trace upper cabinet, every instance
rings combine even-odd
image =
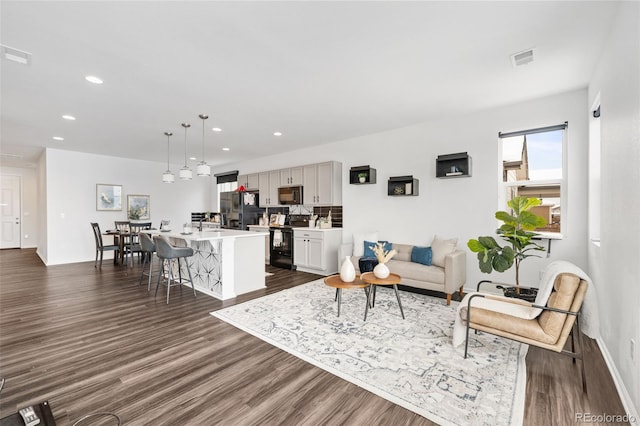
[[[259,201],[260,207],[270,207],[278,205],[278,188],[280,185],[280,174],[278,170],[273,170],[275,171],[262,172],[258,174],[259,183],[258,186],[260,196],[259,197]]]
[[[259,190],[259,173],[252,173],[254,174],[242,175],[238,175],[237,180],[239,186],[244,186],[248,190]]]
[[[303,184],[303,167],[299,166],[300,167],[295,167],[283,169],[280,170],[280,186],[297,186]]]
[[[303,204],[308,205],[323,206],[340,205],[342,202],[342,193],[341,189],[342,183],[342,168],[341,163],[332,161],[328,162],[308,165],[303,167]]]

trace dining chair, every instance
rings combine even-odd
[[[141,246],[140,241],[139,235],[141,230],[150,230],[152,226],[152,222],[136,222],[129,224],[129,234],[127,248],[127,252],[131,257],[131,266],[133,266],[133,257],[134,253],[138,253],[139,257],[139,261],[141,261],[140,256],[142,254],[144,254]]]
[[[119,252],[119,245],[115,244],[111,245],[104,245],[103,243],[101,231],[98,223],[91,223],[92,228],[94,235],[96,247],[96,258],[94,263],[94,267],[97,267],[98,255],[100,259],[100,269],[102,265],[104,251],[114,251],[114,264],[116,263]]]

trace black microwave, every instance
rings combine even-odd
[[[290,187],[278,187],[278,203],[282,205],[297,205],[302,204],[303,200],[303,186],[294,186]]]

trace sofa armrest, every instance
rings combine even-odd
[[[351,243],[347,243],[345,244],[341,244],[338,249],[338,268],[343,263],[345,256],[351,256],[353,253],[353,244]]]
[[[445,293],[450,294],[463,287],[466,281],[466,251],[458,250],[445,256],[445,281],[444,285],[445,289]]]

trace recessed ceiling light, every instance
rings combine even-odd
[[[193,161],[197,160],[197,158],[195,157],[189,157],[189,159]]]
[[[223,147],[222,150],[225,151],[230,151],[230,148],[227,147]]]
[[[218,127],[214,127],[213,129],[212,127],[212,131],[217,132],[221,132],[222,130],[222,129]]]
[[[73,121],[77,119],[73,116],[69,115],[63,115],[62,118],[68,120]]]
[[[63,137],[55,136],[52,138],[57,141],[63,141],[64,139]]]
[[[281,132],[277,131],[272,134],[275,136],[281,136],[282,134]]]
[[[96,84],[103,84],[103,80],[98,77],[94,76],[86,76],[85,79],[90,82]]]

